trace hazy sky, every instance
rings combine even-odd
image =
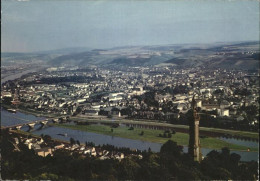
[[[1,52],[25,52],[57,49],[69,47],[107,48],[111,47],[129,45],[155,45],[168,44],[191,43],[207,43],[229,41],[259,40],[259,1],[241,1],[237,0],[233,1],[202,0],[190,1],[154,0],[145,1],[139,0],[132,0],[114,1],[110,0],[104,1],[99,0],[95,1],[70,1],[58,0],[54,1],[40,0],[32,0],[24,2],[12,0],[2,0]]]

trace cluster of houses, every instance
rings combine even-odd
[[[19,139],[18,137],[14,137],[14,141],[13,145],[14,145],[16,151],[20,151],[19,146],[20,142],[28,147],[28,149],[33,149],[35,153],[36,154],[40,156],[45,157],[49,155],[53,156],[54,151],[62,149],[70,151],[72,155],[72,153],[77,153],[84,156],[85,155],[96,157],[102,160],[107,159],[114,159],[121,160],[125,158],[125,157],[124,153],[119,152],[115,151],[111,151],[105,150],[99,147],[89,146],[84,145],[75,143],[76,144],[71,144],[64,142],[56,141],[52,142],[51,146],[42,138],[41,137],[37,138],[35,137],[27,138],[23,136],[19,136]],[[142,156],[143,155],[133,155],[133,154],[129,156],[136,156],[140,158],[141,160]]]
[[[31,75],[15,82],[15,91],[11,92],[11,88],[9,84],[4,84],[1,97],[15,97],[20,101],[20,105],[30,109],[50,113],[58,113],[62,115],[76,115],[98,116],[101,114],[122,116],[124,112],[123,110],[129,108],[133,108],[128,116],[149,119],[166,119],[179,118],[180,114],[185,114],[190,108],[190,103],[194,94],[197,101],[197,106],[206,111],[216,112],[211,116],[218,117],[230,117],[239,120],[244,120],[243,112],[238,110],[243,106],[248,106],[252,105],[259,108],[259,89],[258,74],[250,74],[246,72],[235,70],[221,70],[223,69],[211,70],[194,68],[190,68],[178,70],[173,67],[168,66],[164,67],[135,67],[121,68],[120,70],[100,68],[94,68],[87,72],[74,70],[71,72],[67,70],[47,72],[49,74],[40,73]],[[60,84],[34,84],[30,85],[20,83],[25,81],[40,80],[44,78],[76,76],[82,76],[93,77],[93,81],[81,82],[68,82]],[[155,92],[155,96],[149,99],[153,99],[159,104],[150,105],[145,102],[143,96],[151,91]],[[258,119],[255,118],[250,124],[258,123]],[[246,89],[246,94],[240,92]],[[168,87],[171,90],[165,91]]]

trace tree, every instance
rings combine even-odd
[[[46,142],[48,145],[51,141],[52,143],[52,139],[51,136],[47,135],[45,135],[42,137],[45,143]]]
[[[78,140],[75,142],[79,145],[80,145],[80,141]]]
[[[77,107],[76,111],[74,112],[73,116],[75,116],[80,113],[82,112],[82,108],[81,107]]]
[[[110,110],[113,111],[120,111],[118,108],[114,107]]]
[[[128,107],[121,110],[121,115],[130,115],[131,113],[132,112],[130,107]]]
[[[166,138],[167,137],[167,133],[165,132],[164,131],[163,137]]]
[[[11,105],[11,101],[13,101],[12,97],[4,97],[3,100],[3,104],[10,105]]]
[[[72,138],[70,138],[70,144],[73,145],[77,142]]]
[[[172,136],[172,134],[170,133],[168,133],[168,138],[171,138]]]
[[[38,176],[35,178],[33,179],[40,180],[49,180],[58,181],[59,180],[59,176],[55,174],[47,173],[42,173],[42,174]]]
[[[88,146],[94,147],[96,145],[92,142],[85,142],[85,145]]]
[[[253,180],[255,179],[254,175],[256,175],[257,169],[257,162],[252,162],[244,164],[241,164],[240,160],[241,156],[235,153],[230,154],[230,150],[227,148],[222,148],[222,152],[218,152],[214,150],[207,154],[207,156],[202,160],[201,165],[201,171],[212,179],[223,180],[233,179],[236,180]],[[250,169],[247,167],[251,164],[256,166],[254,168],[254,166]],[[253,171],[250,173],[248,172]]]
[[[171,140],[169,140],[164,144],[163,144],[160,150],[160,154],[166,155],[171,156],[169,155],[174,155],[176,156],[181,155],[183,147],[178,145],[177,144],[177,143]]]
[[[132,158],[125,158],[127,159],[123,159],[119,164],[118,169],[119,169],[118,171],[119,177],[120,179],[118,180],[129,180],[127,179],[135,180],[139,169],[140,169],[140,165]]]
[[[151,148],[149,146],[148,150],[149,154],[151,152]]]
[[[213,94],[218,94],[223,95],[224,94],[224,90],[218,89],[214,91]]]
[[[131,126],[128,130],[134,130],[134,127]]]

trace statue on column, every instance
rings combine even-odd
[[[197,110],[197,104],[195,100],[195,96],[193,96],[191,104],[192,112],[192,118],[190,118],[189,123],[189,145],[188,152],[194,159],[194,160],[199,162],[202,160],[202,156],[200,147],[199,132],[199,125],[200,117]]]

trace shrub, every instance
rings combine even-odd
[[[127,130],[134,130],[134,127],[131,127]]]
[[[171,138],[172,136],[172,134],[170,133],[168,133],[168,138]]]

